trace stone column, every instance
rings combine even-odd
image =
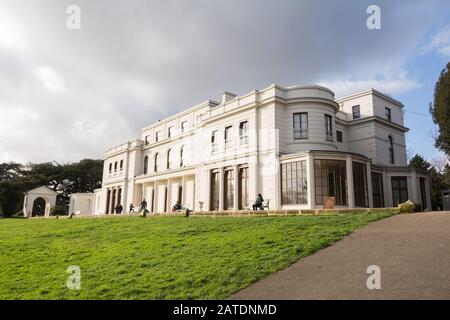
[[[310,153],[309,152],[306,160],[307,172],[307,196],[308,204],[309,208],[314,209],[315,207],[315,188],[314,173],[314,156]]]
[[[368,202],[368,206],[371,208],[373,208],[373,194],[372,187],[371,168],[371,162],[370,159],[367,163],[366,167],[367,181],[367,186]]]
[[[224,169],[222,166],[219,170],[219,211],[223,211],[224,209]]]
[[[347,184],[347,189],[348,205],[351,209],[355,207],[354,194],[353,173],[352,157],[349,154],[346,158],[346,164]]]
[[[167,213],[171,212],[172,205],[171,204],[171,191],[170,180],[168,177],[166,184],[167,182],[166,189],[166,208],[165,212]]]

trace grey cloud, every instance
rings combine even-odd
[[[383,30],[374,32],[366,29],[366,9],[370,1],[352,0],[325,1],[271,0],[261,1],[251,0],[203,1],[197,0],[143,1],[75,1],[82,11],[82,30],[72,32],[66,28],[66,7],[74,1],[41,1],[7,0],[0,3],[0,12],[6,12],[20,28],[16,31],[26,47],[0,47],[0,161],[17,161],[76,160],[83,157],[100,157],[106,148],[138,136],[140,128],[158,119],[208,99],[219,99],[221,91],[228,90],[241,94],[276,82],[285,85],[319,82],[336,83],[336,87],[347,87],[353,84],[387,82],[405,78],[404,69],[411,55],[434,24],[445,1],[381,1]],[[34,69],[49,66],[63,79],[67,91],[51,92],[35,77]]]

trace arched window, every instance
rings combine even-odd
[[[171,169],[171,149],[168,149],[167,154],[167,169]]]
[[[144,159],[143,169],[143,173],[144,175],[148,173],[148,156],[145,156]]]
[[[393,164],[395,163],[394,158],[394,151],[393,138],[390,134],[388,137],[389,141],[389,153],[390,163]]]
[[[154,159],[154,172],[158,172],[158,163],[159,153],[156,153]]]
[[[180,150],[180,167],[183,167],[184,163],[184,145],[183,145]]]

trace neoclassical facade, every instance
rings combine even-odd
[[[158,213],[170,212],[174,202],[179,201],[190,210],[240,210],[248,208],[260,192],[269,202],[270,209],[300,209],[323,208],[325,198],[334,197],[336,208],[374,207],[391,207],[409,199],[427,209],[431,206],[428,176],[422,171],[409,168],[407,164],[405,134],[408,130],[404,125],[402,103],[382,93],[372,89],[335,100],[333,91],[317,85],[284,87],[275,84],[261,90],[255,90],[240,96],[225,91],[221,102],[207,101],[143,128],[139,138],[107,150],[104,156],[103,186],[94,193],[93,214],[112,214],[116,205],[121,203],[126,213],[131,203],[136,209],[145,198],[149,212]]]

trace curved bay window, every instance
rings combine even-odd
[[[315,187],[315,203],[319,205],[323,205],[324,197],[335,197],[336,201],[336,205],[348,205],[347,196],[346,165],[345,160],[315,160],[314,163]]]
[[[367,179],[366,165],[362,163],[357,162],[353,162],[353,180],[354,188],[355,206],[362,207],[368,207]]]
[[[282,205],[303,204],[307,204],[307,185],[306,164],[306,160],[301,161],[286,163],[281,164],[281,187]]]

